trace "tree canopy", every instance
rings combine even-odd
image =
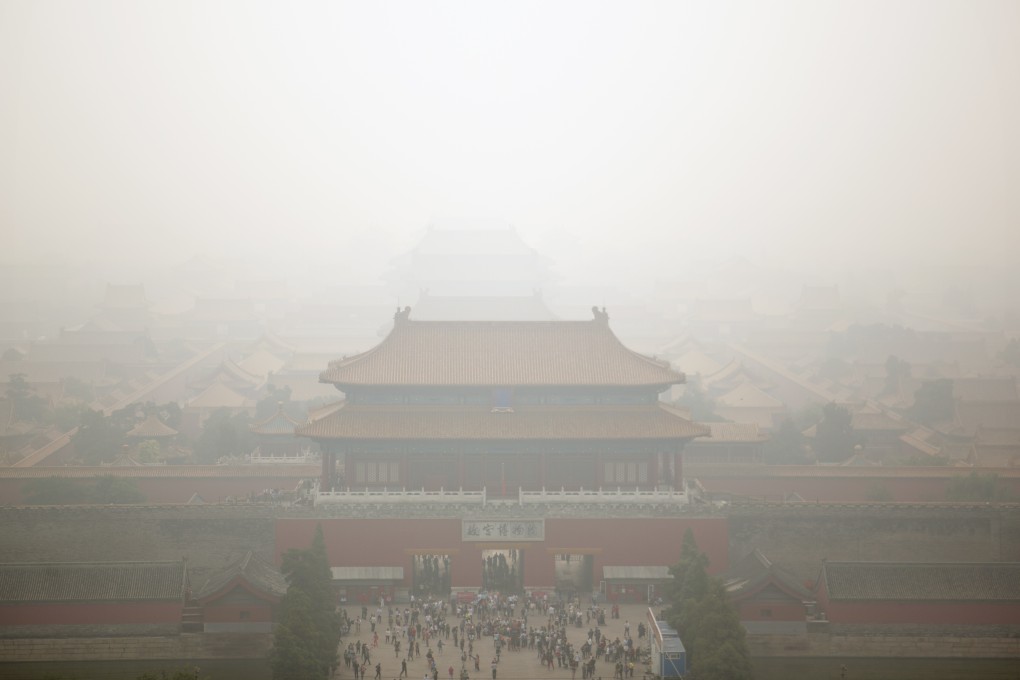
[[[823,408],[823,416],[816,429],[815,446],[815,452],[819,461],[826,462],[842,462],[854,455],[854,446],[858,443],[852,428],[852,413],[845,407],[831,402]]]
[[[138,488],[135,480],[119,478],[109,475],[105,475],[97,480],[81,480],[55,476],[26,480],[22,488],[26,503],[32,505],[116,504],[136,504],[146,502],[146,497]]]
[[[27,383],[26,374],[20,373],[10,374],[6,395],[13,403],[14,409],[14,415],[17,420],[29,422],[43,422],[46,418],[48,409],[46,400],[36,394],[34,389]]]
[[[1007,501],[1012,500],[1012,494],[1002,485],[996,473],[980,474],[976,471],[967,476],[957,476],[950,480],[946,495],[948,501]]]
[[[807,463],[807,457],[805,449],[805,439],[799,428],[791,419],[787,418],[781,424],[764,447],[764,463],[769,464],[786,464],[791,465]]]
[[[241,456],[252,453],[256,445],[256,438],[250,431],[251,418],[245,413],[232,414],[225,408],[213,412],[203,426],[203,430],[195,444],[194,451],[195,457],[202,462],[215,462],[222,456]]]
[[[747,680],[753,676],[746,636],[736,611],[729,601],[721,580],[707,574],[708,558],[697,547],[692,531],[688,529],[684,536],[680,560],[669,569],[674,580],[667,586],[666,592],[669,604],[666,614],[667,622],[678,631],[688,654],[689,676],[698,680]]]
[[[922,424],[930,426],[951,419],[954,413],[953,384],[950,379],[939,379],[923,382],[915,393],[914,403],[908,411],[908,417]]]
[[[125,435],[128,430],[127,423],[123,422],[121,418],[107,417],[101,411],[87,410],[81,413],[81,422],[77,432],[72,436],[71,440],[76,456],[88,465],[97,465],[104,461],[113,460],[122,449],[125,443]]]
[[[326,678],[337,666],[336,649],[340,634],[340,620],[335,611],[331,575],[321,525],[318,525],[310,548],[302,550],[290,549],[283,556],[281,569],[288,582],[288,589],[281,602],[281,617],[274,630],[274,647],[270,657],[274,680],[307,680],[311,678]]]

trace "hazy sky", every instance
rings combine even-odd
[[[920,264],[950,260],[1020,262],[1020,1],[1001,2],[615,2],[147,2],[0,0],[0,219],[4,261],[101,256],[170,261],[201,251],[232,253],[273,268],[301,257],[352,273],[374,268],[356,249],[405,249],[424,225],[449,215],[504,219],[568,271],[604,266],[614,257],[623,271],[682,270],[685,259],[733,254],[782,265],[803,257],[872,264],[896,257]]]

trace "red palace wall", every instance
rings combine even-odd
[[[224,501],[228,496],[247,498],[250,493],[261,494],[265,489],[274,488],[283,491],[293,491],[300,479],[314,476],[314,473],[301,477],[289,475],[278,475],[262,477],[201,477],[197,476],[145,477],[120,475],[114,470],[109,473],[125,478],[136,486],[150,504],[170,504],[187,503],[196,492],[207,502],[211,503]],[[0,505],[25,505],[24,490],[29,478],[0,478]],[[74,478],[85,488],[91,488],[96,482],[95,478]]]
[[[462,542],[460,518],[416,519],[365,519],[357,518],[281,519],[276,522],[276,561],[288,548],[304,549],[311,545],[316,525],[321,523],[331,566],[399,566],[404,568],[406,588],[411,586],[411,558],[413,554],[431,552],[451,555],[451,578],[453,587],[480,588],[482,581],[482,550],[515,546],[523,551],[525,566],[524,581],[527,588],[552,588],[554,584],[554,555],[568,553],[594,555],[594,580],[601,580],[603,566],[667,566],[678,562],[684,532],[691,527],[698,546],[709,558],[709,572],[719,573],[728,567],[728,539],[727,524],[724,518],[678,518],[605,518],[591,519],[551,518],[545,520],[545,540],[532,542]]]
[[[741,621],[804,621],[806,617],[806,608],[802,603],[761,600],[748,600],[737,603],[738,614]]]
[[[238,623],[269,622],[273,621],[273,614],[272,607],[266,603],[258,604],[254,603],[247,605],[241,603],[221,604],[211,603],[203,606],[203,619],[205,623]]]
[[[132,624],[177,623],[181,621],[183,606],[181,602],[147,602],[145,603],[33,603],[0,605],[0,625],[34,625],[53,624],[60,625],[83,624]]]
[[[766,501],[782,501],[788,494],[797,493],[808,502],[864,502],[872,500],[878,495],[895,502],[945,502],[948,487],[954,476],[963,477],[970,473],[948,468],[930,474],[922,474],[903,468],[888,469],[877,472],[873,469],[842,471],[825,475],[818,468],[806,470],[808,474],[800,474],[801,468],[793,468],[784,474],[782,467],[765,467],[755,471],[744,471],[735,467],[728,473],[719,465],[710,470],[688,469],[688,476],[698,479],[705,489],[714,493],[727,493]],[[1015,494],[1020,494],[1020,477],[1015,470],[989,470],[977,470],[981,474],[996,473],[1003,488]]]
[[[829,601],[824,609],[827,620],[836,623],[871,624],[994,625],[1015,625],[1020,619],[1020,605],[1013,603],[978,602],[962,603],[938,602],[862,602]]]

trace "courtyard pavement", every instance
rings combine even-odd
[[[581,679],[580,668],[574,677],[570,668],[555,668],[551,671],[539,662],[536,650],[505,651],[501,653],[496,672],[496,680],[560,680]],[[610,606],[606,607],[606,625],[599,627],[610,640],[624,637],[625,622],[629,621],[631,634],[636,644],[647,649],[648,637],[638,640],[637,625],[646,621],[647,604],[625,604],[620,606],[620,619],[609,618]],[[395,680],[401,671],[401,659],[406,658],[406,640],[402,642],[400,655],[395,657],[393,645],[384,644],[385,619],[379,637],[379,646],[372,649],[367,680],[373,680],[376,662],[382,664],[382,680]],[[480,656],[480,670],[475,671],[473,661],[469,658],[467,663],[470,680],[492,680],[491,664],[495,656],[492,639],[475,640],[475,653]],[[452,648],[452,640],[445,641],[442,653],[433,645],[440,680],[450,680],[449,667],[454,667],[453,680],[459,680],[461,665],[460,651]],[[351,633],[343,638],[338,649],[340,665],[332,678],[345,680],[354,678],[352,670],[344,666],[341,656],[349,643],[371,643],[373,637],[368,622],[362,622],[360,634],[352,628]],[[429,669],[424,647],[421,656],[408,661],[407,677],[413,680],[424,680]],[[586,639],[588,626],[581,628],[567,627],[567,637],[575,649],[579,649]],[[614,664],[601,659],[596,665],[594,679],[612,680],[614,673]],[[529,626],[541,626],[547,622],[547,618],[529,613]],[[634,678],[642,678],[648,666],[639,663],[634,672]],[[360,607],[347,607],[348,614],[352,619],[360,614]],[[452,625],[457,619],[448,617]]]

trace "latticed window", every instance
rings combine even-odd
[[[605,463],[604,468],[604,482],[607,484],[634,484],[647,483],[648,479],[648,462],[621,461],[610,461]]]
[[[357,462],[355,465],[355,483],[360,484],[394,484],[400,482],[399,469],[399,463],[390,461],[372,461],[368,462]]]

